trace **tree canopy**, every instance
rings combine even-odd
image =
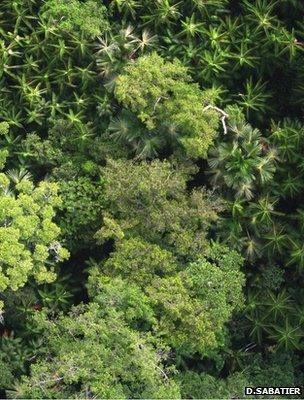
[[[304,74],[304,3],[300,0],[110,0],[1,0],[0,7],[0,398],[23,398],[228,399],[244,397],[244,387],[303,387],[304,317],[303,291],[304,261],[304,162],[303,82]]]

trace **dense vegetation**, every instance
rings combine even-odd
[[[303,384],[304,322],[304,206],[304,120],[304,4],[302,0],[42,0],[0,0],[0,398],[242,398],[245,386],[299,386]]]

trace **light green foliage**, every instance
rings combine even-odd
[[[191,165],[175,165],[165,161],[142,162],[138,164],[130,161],[118,161],[109,160],[103,171],[105,190],[105,200],[112,217],[104,220],[104,225],[96,236],[101,239],[108,238],[111,231],[109,224],[116,225],[116,232],[119,226],[122,231],[129,235],[137,234],[147,240],[169,246],[174,248],[176,253],[192,258],[204,252],[208,244],[206,238],[206,234],[211,224],[217,220],[217,212],[224,208],[221,202],[204,190],[195,190],[188,194],[186,187],[186,181],[190,178],[190,173],[195,171]]]
[[[61,29],[69,31],[79,31],[85,35],[95,37],[108,28],[108,23],[105,18],[105,8],[99,1],[93,0],[88,0],[84,2],[77,0],[47,0],[42,9],[42,15],[45,17],[51,17],[56,20],[57,23]]]
[[[218,125],[218,114],[212,110],[204,110],[205,105],[214,101],[210,92],[202,92],[198,85],[192,82],[185,67],[179,61],[167,62],[155,53],[141,57],[135,62],[125,67],[122,74],[116,79],[115,95],[122,105],[135,113],[146,126],[149,131],[166,124],[163,135],[170,135],[170,127],[176,127],[175,140],[183,146],[188,156],[196,158],[205,157],[208,148],[215,138]]]
[[[126,321],[128,325],[134,329],[141,331],[146,331],[150,330],[157,325],[156,315],[151,303],[151,299],[145,292],[140,285],[133,283],[131,279],[124,279],[119,276],[115,277],[112,275],[101,275],[97,264],[94,268],[90,268],[89,274],[88,286],[90,297],[101,306],[105,313],[110,313],[114,310],[121,315],[121,318]]]
[[[40,319],[40,325],[43,330],[44,339],[47,344],[47,351],[31,368],[31,373],[29,377],[24,377],[13,393],[13,398],[72,398],[76,397],[121,398],[180,398],[178,386],[172,379],[170,372],[161,364],[166,355],[161,348],[154,348],[149,336],[144,336],[126,326],[119,315],[114,311],[106,316],[102,307],[95,303],[89,305],[73,308],[70,315],[61,317],[56,321]]]
[[[2,170],[3,169],[5,165],[6,159],[8,156],[8,151],[5,149],[1,149],[0,152],[0,170]]]
[[[183,266],[175,261],[172,255],[155,245],[146,244],[138,239],[131,239],[120,242],[110,257],[98,271],[98,265],[94,265],[90,271],[89,286],[89,292],[95,301],[101,304],[105,311],[113,309],[118,310],[129,324],[133,325],[145,330],[149,329],[167,344],[174,348],[181,355],[188,355],[197,352],[206,355],[212,349],[223,345],[225,341],[225,325],[232,316],[232,312],[242,307],[243,303],[242,289],[244,285],[244,278],[240,270],[243,261],[239,254],[217,245],[212,245],[205,258],[200,258],[195,262]]]
[[[150,130],[155,126],[153,115],[158,104],[156,104],[157,100],[166,100],[166,97],[169,96],[169,91],[174,93],[174,86],[178,86],[180,81],[184,84],[190,83],[190,79],[187,74],[187,69],[177,60],[172,63],[168,63],[154,52],[152,55],[141,57],[135,62],[125,67],[124,73],[117,78],[116,83],[115,94],[119,101],[120,101],[138,115],[139,119],[146,124]]]
[[[68,252],[57,242],[60,230],[53,221],[55,214],[54,208],[59,206],[60,202],[58,195],[58,186],[53,183],[42,182],[36,187],[29,181],[25,179],[15,185],[15,192],[10,191],[10,183],[6,175],[0,173],[0,263],[1,267],[0,276],[0,290],[3,291],[8,288],[16,290],[27,282],[31,275],[39,282],[50,282],[55,279],[54,266],[48,267],[47,263],[52,260],[56,262],[68,258]]]
[[[231,316],[233,311],[243,305],[242,288],[244,284],[244,279],[239,269],[242,264],[242,258],[236,253],[231,253],[217,246],[215,251],[225,253],[219,261],[219,265],[216,264],[214,257],[210,255],[210,259],[201,259],[189,265],[175,276],[161,279],[154,279],[148,291],[155,304],[161,311],[159,317],[159,331],[165,336],[168,343],[179,350],[181,354],[199,352],[206,355],[210,349],[218,347],[224,344],[223,329],[225,324]]]
[[[8,133],[9,129],[9,124],[6,122],[1,122],[0,125],[0,135],[4,135]]]
[[[111,256],[105,263],[104,268],[104,272],[114,276],[119,275],[143,287],[147,284],[149,284],[155,276],[162,276],[169,275],[176,271],[177,267],[177,261],[170,251],[165,250],[158,246],[147,242],[138,238],[131,238],[117,243],[115,252]]]

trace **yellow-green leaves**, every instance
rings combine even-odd
[[[91,264],[88,286],[89,294],[93,300],[101,306],[105,314],[111,313],[114,309],[130,326],[152,331],[153,335],[181,355],[188,355],[196,353],[207,355],[224,344],[225,330],[225,325],[231,318],[233,311],[240,309],[244,302],[242,291],[245,281],[244,276],[240,269],[243,263],[243,259],[238,253],[218,244],[211,245],[206,257],[199,257],[193,262],[184,264],[169,251],[164,249],[160,246],[146,242],[139,238],[123,239],[118,245],[107,261],[100,266],[96,263]]]
[[[185,67],[179,61],[167,62],[155,53],[141,57],[134,63],[128,64],[116,81],[115,95],[122,105],[133,112],[151,133],[151,135],[156,137],[162,132],[161,136],[169,137],[171,129],[176,129],[175,145],[181,145],[187,155],[194,158],[205,157],[208,148],[215,138],[219,119],[217,113],[210,109],[206,110],[203,106],[215,99],[210,99],[210,92],[205,92],[200,89],[198,84],[192,83]]]
[[[56,276],[52,267],[45,266],[67,258],[69,253],[57,242],[60,230],[52,220],[54,213],[53,207],[60,205],[60,200],[57,193],[58,187],[55,183],[42,182],[36,187],[29,181],[25,179],[20,181],[14,188],[10,186],[10,182],[5,174],[0,174],[0,291],[10,288],[16,290],[25,285],[31,275],[40,283],[53,281]]]
[[[109,212],[104,221],[102,228],[98,232],[98,237],[105,239],[109,238],[122,239],[126,234],[140,236],[147,241],[155,243],[160,243],[174,249],[176,253],[188,258],[198,254],[202,254],[208,245],[206,234],[210,225],[217,220],[217,212],[222,210],[223,206],[221,201],[202,190],[194,190],[189,195],[186,184],[196,167],[189,165],[174,165],[167,161],[158,161],[136,163],[129,161],[109,160],[107,165],[103,170],[103,176],[105,181],[104,196],[107,203]]]
[[[89,0],[83,3],[77,0],[47,0],[43,8],[43,12],[46,17],[51,17],[57,20],[59,27],[62,29],[74,32],[79,31],[88,36],[94,37],[98,35],[106,28],[108,28],[108,24],[104,17],[105,8],[95,0]]]
[[[72,309],[69,315],[63,316],[56,320],[44,319],[42,313],[36,317],[44,333],[45,346],[46,352],[36,358],[36,363],[32,364],[30,376],[24,376],[18,388],[17,398],[86,398],[90,392],[90,397],[99,398],[128,399],[133,398],[180,399],[179,387],[173,378],[174,368],[166,366],[166,348],[160,343],[155,343],[151,335],[131,329],[119,313],[113,307],[111,313],[106,313],[102,306],[97,303],[91,302],[88,306],[80,305]],[[129,288],[129,298],[136,292]],[[110,295],[113,290],[109,284],[107,289]],[[134,297],[134,309],[138,310],[138,306]]]

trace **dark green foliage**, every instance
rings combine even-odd
[[[0,349],[1,353],[0,360],[1,371],[0,384],[1,388],[9,389],[14,383],[14,374],[20,374],[20,372],[25,372],[25,362],[30,358],[28,352],[21,339],[15,338],[13,336],[9,336],[3,335],[0,342]]]
[[[225,138],[226,142],[221,143],[210,151],[209,164],[211,168],[213,185],[231,189],[234,197],[238,198],[252,199],[260,186],[266,184],[273,179],[277,155],[275,150],[270,148],[266,140],[257,129],[253,129],[252,126],[246,123],[242,115],[240,115],[239,110],[231,107],[227,109],[229,117],[229,134]]]
[[[249,378],[254,386],[261,386],[263,382],[267,381],[269,386],[274,386],[282,385],[286,387],[290,387],[298,385],[297,379],[295,375],[294,369],[294,365],[296,360],[293,360],[291,355],[287,353],[285,354],[280,352],[268,355],[264,360],[260,355],[254,357],[253,361],[248,369],[246,374]]]
[[[94,241],[93,237],[100,224],[100,217],[103,204],[103,188],[100,182],[95,183],[87,177],[80,177],[75,180],[59,181],[60,188],[59,193],[62,199],[61,211],[58,215],[58,219],[62,234],[66,241],[69,249],[77,250],[90,245]]]
[[[211,375],[204,373],[199,374],[194,372],[187,371],[181,375],[180,379],[182,398],[205,399],[209,398],[220,399],[229,399],[243,396],[245,386],[250,386],[250,383],[243,374],[239,374],[231,375],[227,380],[217,379]]]

